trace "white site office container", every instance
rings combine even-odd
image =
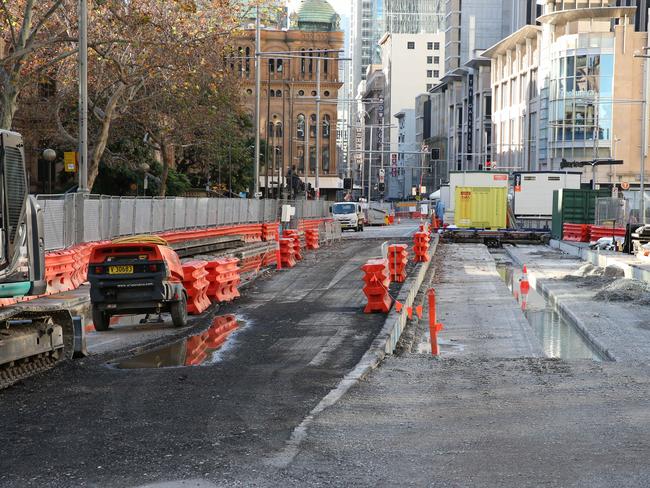
[[[557,172],[522,172],[514,173],[513,209],[516,217],[539,217],[551,219],[553,210],[553,191],[561,189],[579,189],[582,172]]]

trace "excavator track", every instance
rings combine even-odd
[[[0,367],[0,390],[8,387],[19,381],[46,371],[54,367],[61,359],[50,355],[32,357],[25,360],[20,360],[21,364],[7,365]]]
[[[71,314],[66,310],[55,310],[51,311],[39,310],[30,310],[30,305],[18,307],[11,310],[2,310],[0,320],[0,330],[4,332],[0,336],[0,350],[4,344],[3,338],[12,337],[15,330],[23,334],[33,334],[56,326],[61,328],[63,339],[63,346],[55,350],[41,351],[31,355],[0,364],[0,391],[22,380],[48,371],[64,360],[72,358],[74,351],[74,329]]]

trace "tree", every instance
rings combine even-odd
[[[32,0],[0,0],[0,25],[5,34],[0,39],[0,128],[10,129],[18,106],[18,99],[23,89],[36,81],[46,72],[76,53],[76,46],[70,44],[76,41],[73,31],[74,23],[69,16],[75,12],[71,0],[47,0],[36,2]]]

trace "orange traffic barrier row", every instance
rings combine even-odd
[[[430,238],[427,232],[422,231],[414,233],[414,246],[415,262],[426,262],[430,259],[428,254]]]
[[[626,233],[626,228],[614,228],[610,226],[594,226],[590,226],[590,237],[587,241],[595,242],[602,238],[621,237],[625,237]]]
[[[281,266],[290,268],[296,266],[295,249],[295,240],[292,238],[280,238],[279,241]]]
[[[364,272],[364,280],[365,284],[363,291],[367,298],[368,303],[364,309],[364,313],[381,312],[385,313],[389,312],[392,302],[388,289],[390,282],[388,271],[388,260],[384,258],[380,259],[370,259],[361,268]]]
[[[73,282],[73,276],[75,273],[75,252],[72,250],[65,250],[47,254],[46,258],[46,276],[48,293],[58,293],[72,290],[76,288]]]
[[[257,255],[249,256],[242,259],[240,263],[240,273],[246,273],[250,272],[257,271],[262,267],[264,258],[263,254],[259,254]]]
[[[563,223],[563,239],[568,241],[581,242],[589,242],[590,238],[590,226],[587,224],[579,224]]]
[[[188,296],[187,310],[189,314],[198,315],[205,311],[210,305],[210,300],[208,297],[208,289],[209,285],[208,276],[208,272],[206,269],[207,261],[198,261],[183,262],[183,269],[184,275],[183,284]]]
[[[240,296],[238,288],[241,280],[239,266],[238,268],[239,259],[235,258],[223,258],[208,262],[207,266],[209,286],[207,292],[210,299],[220,302],[229,302]]]
[[[305,231],[306,247],[308,249],[314,250],[319,248],[319,229],[309,229]]]
[[[401,283],[404,282],[407,276],[406,268],[408,261],[408,246],[405,244],[396,244],[388,246],[388,259],[390,275],[390,279],[395,282]]]
[[[283,233],[283,238],[289,238],[293,239],[294,243],[294,259],[297,261],[304,259],[301,254],[301,234],[298,230],[292,229],[285,229]]]

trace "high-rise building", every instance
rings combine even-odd
[[[433,33],[443,30],[444,20],[444,0],[385,0],[384,17],[384,33],[410,34],[425,33]]]

